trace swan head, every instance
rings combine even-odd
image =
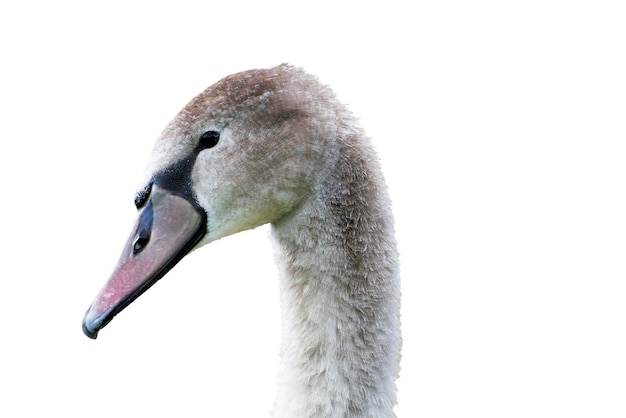
[[[352,127],[350,116],[336,100],[333,93],[301,70],[287,65],[282,65],[271,69],[246,71],[227,77],[205,90],[182,109],[157,140],[135,199],[138,217],[113,273],[86,313],[83,322],[83,332],[92,339],[117,314],[158,280],[189,252],[214,240],[267,223],[277,222],[297,210],[313,194],[319,181],[338,159],[337,147],[331,143]]]

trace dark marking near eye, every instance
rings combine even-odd
[[[193,196],[191,189],[191,173],[198,151],[194,151],[192,155],[185,158],[175,163],[154,175],[153,179],[153,183],[180,196],[187,198]]]
[[[204,209],[198,204],[196,197],[192,189],[192,185],[191,176],[196,159],[202,150],[201,145],[203,144],[202,140],[198,147],[194,148],[189,155],[155,173],[151,179],[150,183],[135,196],[135,205],[138,209],[150,214],[149,222],[147,220],[142,224],[151,226],[152,218],[152,204],[150,198],[153,184],[185,199],[193,205],[200,213],[205,213]],[[150,238],[150,234],[147,228],[143,235],[139,231],[133,246],[134,253],[138,254],[148,242]],[[209,131],[202,135],[205,139],[204,145],[208,147],[212,143],[216,144],[220,134],[215,131]],[[208,137],[214,138],[209,142]],[[140,216],[144,216],[143,212]]]

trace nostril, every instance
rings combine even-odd
[[[153,221],[153,208],[152,201],[149,199],[142,209],[141,209],[137,225],[137,229],[135,235],[135,239],[132,245],[132,252],[134,256],[138,255],[147,245],[150,241]]]
[[[149,241],[149,238],[140,236],[138,236],[133,245],[133,255],[136,255],[140,253],[145,247]]]

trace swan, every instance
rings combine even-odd
[[[399,263],[389,196],[374,149],[352,113],[338,101],[332,90],[301,69],[284,63],[272,68],[251,70],[227,76],[191,100],[166,127],[156,142],[134,201],[139,215],[116,268],[85,314],[82,327],[85,334],[94,340],[103,326],[164,275],[189,252],[217,239],[269,223],[279,269],[282,330],[280,371],[273,415],[277,417],[393,417],[401,344]]]

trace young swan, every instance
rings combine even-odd
[[[115,270],[86,313],[82,328],[91,339],[120,311],[151,286],[191,250],[231,234],[270,222],[279,266],[283,329],[278,397],[274,409],[275,417],[394,417],[395,381],[399,371],[400,339],[398,258],[389,199],[374,150],[350,112],[337,101],[333,92],[300,69],[283,65],[270,69],[246,71],[226,77],[193,99],[170,123],[156,142],[141,191],[137,195],[138,219]]]

